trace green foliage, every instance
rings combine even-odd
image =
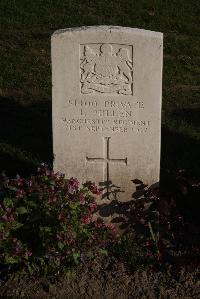
[[[154,263],[155,261],[152,252],[139,243],[138,240],[134,234],[129,232],[129,233],[123,236],[118,243],[114,246],[113,250],[113,254],[126,265],[129,269],[133,271],[137,269],[143,269],[148,267]]]
[[[183,170],[179,170],[174,178],[173,176],[170,181],[164,181],[160,182],[160,186],[156,185],[149,187],[137,179],[132,180],[136,187],[136,191],[133,195],[139,195],[136,199],[129,202],[120,203],[119,207],[122,211],[121,216],[122,228],[126,229],[125,234],[115,247],[114,253],[131,269],[150,265],[159,269],[168,265],[175,263],[178,256],[184,265],[186,258],[190,260],[199,260],[199,245],[200,243],[198,206],[200,193],[200,184],[199,180],[189,175]]]
[[[15,263],[15,269],[28,271],[32,274],[46,274],[66,271],[69,267],[76,266],[83,260],[90,256],[104,253],[107,247],[115,241],[114,233],[112,229],[101,221],[93,219],[93,214],[96,209],[96,205],[94,201],[94,194],[99,194],[99,190],[94,183],[87,182],[80,189],[78,180],[73,178],[66,180],[62,174],[53,172],[42,166],[39,170],[37,175],[31,177],[31,179],[24,179],[18,176],[14,179],[9,179],[4,175],[1,176],[0,183],[0,217],[1,221],[0,230],[0,260],[1,264],[10,267]]]

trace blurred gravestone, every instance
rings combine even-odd
[[[94,27],[72,28],[56,31],[52,37],[53,104],[53,138],[55,159],[54,164],[54,169],[65,173],[67,177],[77,177],[81,182],[92,180],[99,184],[103,190],[103,198],[110,199],[130,200],[135,188],[131,180],[137,178],[150,185],[159,181],[160,159],[161,107],[162,79],[162,44],[163,38],[162,33],[130,28],[103,26]]]

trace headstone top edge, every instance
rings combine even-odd
[[[163,38],[163,33],[154,31],[136,28],[127,27],[119,26],[115,26],[109,25],[111,26],[102,25],[98,25],[100,26],[90,26],[74,27],[61,29],[57,30],[52,34],[52,38],[56,37],[59,35],[67,33],[81,32],[88,31],[108,31],[112,32],[119,31],[119,30],[141,35],[158,38]]]

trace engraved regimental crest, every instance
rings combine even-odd
[[[81,45],[80,50],[80,73],[81,93],[86,94],[115,94],[132,95],[133,87],[133,55],[133,51],[132,46],[125,45],[109,44],[89,44],[85,45]]]

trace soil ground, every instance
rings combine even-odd
[[[6,283],[2,285],[0,293],[0,298],[10,298],[49,299],[76,298],[111,299],[146,298],[151,299],[155,298],[172,299],[178,299],[200,298],[200,273],[199,269],[191,272],[187,271],[183,268],[177,273],[174,272],[170,274],[169,272],[138,270],[132,273],[129,273],[124,269],[123,264],[117,263],[115,271],[102,271],[99,269],[94,269],[89,271],[83,267],[78,270],[77,273],[68,277],[59,277],[53,282],[49,279],[42,278],[40,279],[24,277],[23,278],[11,277]]]

